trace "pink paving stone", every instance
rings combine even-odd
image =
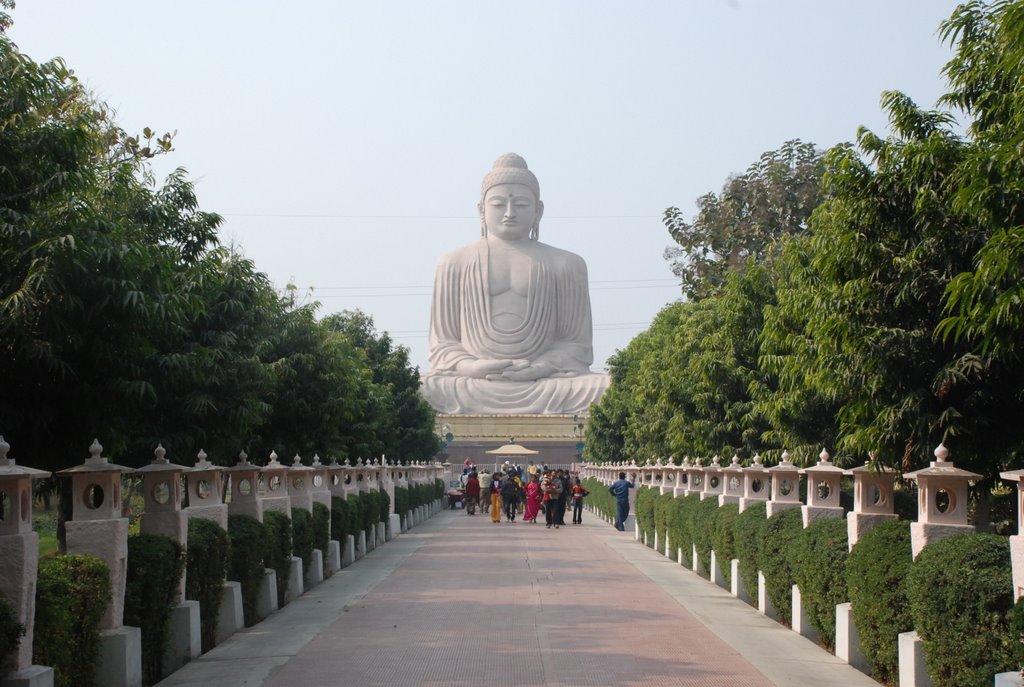
[[[609,537],[625,537],[587,514],[588,524],[547,530],[542,523],[492,523],[487,516],[467,516],[458,510],[432,519],[442,527],[368,594],[329,625],[265,684],[273,687],[446,685],[528,685],[768,686],[772,683],[658,586],[603,542]]]

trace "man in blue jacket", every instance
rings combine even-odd
[[[625,472],[620,472],[618,480],[609,487],[609,491],[616,499],[617,512],[615,526],[617,530],[624,531],[624,523],[629,514],[629,489],[635,488],[635,484],[627,480]]]

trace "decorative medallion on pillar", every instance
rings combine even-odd
[[[915,558],[926,545],[957,533],[972,532],[975,528],[968,524],[967,516],[969,483],[982,477],[978,474],[957,468],[948,460],[949,450],[941,443],[933,452],[937,460],[930,462],[930,467],[904,474],[904,478],[915,480],[919,488],[918,509],[918,521],[910,524],[913,554]]]
[[[278,511],[291,518],[291,501],[289,497],[288,473],[290,469],[278,461],[278,454],[272,450],[267,464],[261,470],[261,475],[266,489],[261,496],[263,512]]]
[[[799,471],[799,474],[806,476],[807,484],[807,504],[802,507],[803,523],[805,528],[814,520],[824,518],[842,519],[844,515],[844,510],[840,503],[840,481],[844,471],[831,463],[829,454],[824,447],[819,455],[819,461],[815,465]]]
[[[263,518],[262,502],[259,496],[259,481],[260,467],[249,462],[247,453],[241,450],[236,465],[224,469],[230,481],[230,500],[228,504],[229,515],[245,515],[262,522]]]
[[[771,498],[767,504],[767,514],[769,518],[776,513],[781,511],[800,507],[802,505],[799,497],[800,477],[799,469],[790,460],[790,455],[788,451],[783,451],[781,463],[767,469],[771,476]]]
[[[755,503],[768,501],[770,480],[771,473],[763,466],[762,458],[759,454],[755,454],[752,465],[743,469],[743,494],[739,501],[739,509],[741,513]]]
[[[727,503],[733,503],[738,504],[743,495],[743,486],[744,482],[743,475],[744,471],[738,455],[735,453],[729,466],[722,469],[720,473],[723,484],[723,490],[719,498],[719,505],[721,506]]]
[[[217,523],[222,529],[227,530],[228,509],[222,498],[224,482],[222,468],[210,462],[205,451],[199,450],[196,463],[192,469],[185,473],[189,506],[185,509],[188,518],[202,518],[211,520]]]
[[[899,518],[894,512],[894,486],[896,471],[875,465],[875,454],[871,453],[869,462],[862,466],[845,471],[843,475],[852,476],[854,480],[854,504],[853,511],[847,514],[848,545],[851,550],[858,540],[869,530],[886,521]]]
[[[712,458],[711,464],[704,469],[703,489],[701,493],[701,501],[710,498],[717,500],[719,496],[723,493],[723,480],[722,469],[720,465],[721,458],[717,455]]]

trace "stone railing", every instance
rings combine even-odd
[[[683,459],[680,464],[658,459],[644,463],[582,464],[579,475],[610,485],[623,473],[635,484],[677,497],[699,494],[701,500],[716,498],[719,504],[737,503],[741,513],[756,502],[765,502],[767,516],[789,509],[801,509],[804,529],[820,518],[846,519],[849,549],[872,528],[898,517],[894,512],[895,472],[867,465],[844,471],[831,463],[829,454],[823,450],[816,465],[801,469],[791,463],[785,451],[779,464],[766,469],[757,455],[750,466],[742,467],[736,457],[724,468],[717,456],[702,466],[698,460]],[[957,468],[949,459],[949,451],[941,445],[935,449],[935,460],[926,468],[902,476],[918,484],[918,521],[910,523],[912,552],[915,559],[926,545],[958,533],[976,531],[968,521],[968,486],[982,476]],[[835,655],[868,674],[871,666],[861,651],[850,602],[835,607]],[[930,685],[921,639],[915,631],[898,635],[900,687]],[[720,561],[712,549],[707,574],[711,582],[728,588],[732,595],[750,604],[753,597],[744,587],[738,560]],[[684,554],[668,541],[659,541],[657,532],[653,542],[635,520],[634,490],[630,490],[631,509],[630,522],[636,539],[683,564]],[[1010,536],[1014,599],[1024,596],[1024,536]],[[793,584],[791,629],[809,638],[818,639],[805,614],[798,585]],[[766,615],[779,619],[765,592],[765,576],[758,572],[757,610]],[[854,479],[853,508],[849,513],[839,504],[840,481],[843,476]],[[996,686],[1023,685],[1019,672],[996,675]],[[695,572],[701,571],[696,545],[687,555]],[[1024,469],[1001,475],[1021,485],[1024,480]],[[1018,494],[1018,522],[1024,522],[1024,494]],[[801,480],[806,480],[807,503],[800,502]],[[729,586],[720,565],[730,565]],[[611,513],[597,513],[611,523]]]
[[[88,553],[105,561],[111,573],[112,598],[102,622],[102,648],[96,683],[105,687],[134,687],[142,684],[140,629],[122,625],[128,559],[128,519],[122,515],[123,478],[142,479],[144,508],[140,520],[141,532],[167,536],[186,548],[190,518],[207,518],[227,530],[229,515],[243,514],[262,522],[264,512],[275,510],[291,515],[292,509],[312,511],[318,502],[330,510],[333,496],[347,497],[379,490],[388,494],[392,512],[387,521],[340,541],[331,538],[328,551],[314,550],[307,570],[301,558],[292,557],[285,604],[394,537],[437,513],[442,508],[439,498],[405,513],[394,513],[395,487],[434,483],[444,468],[433,463],[359,459],[354,465],[324,464],[317,455],[307,467],[296,454],[290,464],[281,463],[274,452],[265,466],[256,466],[243,451],[235,465],[227,468],[215,467],[201,451],[193,468],[168,461],[164,448],[157,446],[154,461],[136,470],[115,464],[102,455],[102,445],[94,442],[84,463],[56,474],[71,481],[74,500],[66,527],[67,553]],[[54,684],[52,669],[32,664],[36,577],[39,557],[39,538],[32,528],[32,480],[50,476],[48,472],[20,466],[8,456],[11,447],[0,437],[0,559],[13,563],[0,566],[0,591],[12,604],[26,632],[11,661],[12,671],[0,680],[0,686],[43,687]],[[184,599],[184,578],[171,617],[170,637],[164,659],[165,676],[201,653],[199,602]],[[225,580],[216,634],[218,644],[243,626],[241,584]],[[275,570],[266,569],[260,590],[256,621],[278,610]]]

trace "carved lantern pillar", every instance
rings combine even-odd
[[[1002,471],[999,477],[1017,483],[1017,513],[1018,533],[1009,537],[1011,556],[1013,589],[1014,599],[1024,596],[1024,536],[1022,536],[1024,528],[1024,493],[1022,493],[1021,484],[1024,479],[1024,470]]]
[[[852,476],[854,480],[854,504],[853,511],[847,514],[848,544],[850,551],[862,535],[885,521],[899,518],[894,512],[894,484],[896,473],[892,469],[871,466],[873,460],[864,465],[844,472],[846,476]]]
[[[672,465],[673,475],[673,488],[672,492],[675,497],[679,497],[685,495],[688,482],[686,470],[686,458],[677,465]]]
[[[188,505],[186,512],[188,518],[202,518],[214,521],[226,532],[228,523],[228,508],[222,498],[224,483],[222,468],[210,462],[205,451],[199,450],[196,463],[191,470],[185,473],[186,489],[188,496]]]
[[[72,520],[66,523],[67,554],[91,554],[104,560],[110,570],[112,598],[101,622],[101,630],[115,630],[122,627],[126,578],[128,519],[122,516],[121,474],[135,472],[130,468],[112,463],[102,456],[102,446],[95,439],[90,448],[90,457],[81,465],[58,472],[59,476],[72,478]]]
[[[337,461],[336,457],[332,457],[328,466],[327,475],[327,482],[331,496],[345,499],[347,495],[345,491],[345,481],[346,473],[345,466]]]
[[[700,459],[696,458],[691,461],[684,458],[684,463],[687,480],[686,495],[699,494],[703,491],[704,483],[704,471],[700,464]]]
[[[259,466],[250,463],[246,451],[240,451],[237,464],[224,470],[230,481],[230,501],[228,505],[228,515],[245,515],[262,522],[263,518],[263,511],[262,502],[259,496]]]
[[[311,513],[313,500],[312,485],[313,469],[302,464],[300,456],[296,454],[293,459],[293,464],[289,467],[287,475],[288,494],[292,508],[301,508]]]
[[[362,494],[369,491],[369,483],[367,477],[367,469],[363,459],[359,458],[356,462],[353,482],[356,489],[357,493]],[[416,478],[411,475],[411,480],[415,483]]]
[[[918,521],[910,524],[913,554],[915,558],[926,545],[957,533],[974,531],[967,518],[968,498],[968,486],[971,481],[979,479],[981,475],[957,468],[948,458],[949,450],[941,443],[934,451],[935,459],[928,468],[905,474],[904,478],[916,480],[919,491],[918,506]]]
[[[154,460],[136,471],[143,476],[144,511],[141,517],[140,529],[142,533],[168,537],[187,549],[188,529],[188,516],[183,510],[182,475],[190,469],[186,466],[175,464],[166,459],[166,450],[159,444],[154,453]],[[184,600],[185,588],[185,578],[184,573],[179,582],[178,604]]]
[[[801,475],[805,475],[807,480],[807,504],[802,507],[803,523],[805,528],[816,519],[825,518],[843,519],[844,510],[840,503],[840,481],[844,471],[831,463],[829,453],[823,448],[819,456],[819,462],[815,465],[799,471]]]
[[[26,628],[17,650],[13,655],[12,675],[7,676],[13,680],[29,674],[46,673],[52,685],[52,669],[32,665],[36,581],[38,573],[39,536],[32,528],[32,480],[50,477],[50,472],[17,465],[15,459],[7,458],[11,447],[0,435],[0,562],[0,593],[11,605],[17,615],[17,621]]]
[[[266,489],[261,496],[263,512],[274,511],[280,512],[291,518],[291,502],[288,492],[288,476],[289,468],[278,461],[278,455],[276,451],[272,451],[267,465],[263,466],[260,472]]]
[[[768,501],[770,490],[770,479],[771,473],[763,466],[762,458],[759,454],[755,454],[752,465],[743,470],[743,494],[739,502],[739,509],[741,513],[755,503]]]
[[[721,458],[717,455],[712,458],[711,464],[704,469],[704,484],[700,497],[702,501],[710,498],[717,501],[723,490],[723,477],[721,473],[722,469],[720,465]]]
[[[767,469],[771,477],[771,498],[767,505],[767,514],[769,518],[776,513],[801,506],[799,495],[800,477],[799,470],[790,460],[789,451],[783,451],[781,463]]]
[[[312,472],[311,485],[312,489],[313,503],[322,503],[330,512],[331,506],[330,472],[332,472],[327,465],[323,464],[317,453],[315,454],[311,466]]]
[[[738,456],[735,453],[729,466],[721,470],[723,491],[719,497],[719,506],[731,503],[739,504],[740,500],[743,495],[744,479],[742,467]]]

